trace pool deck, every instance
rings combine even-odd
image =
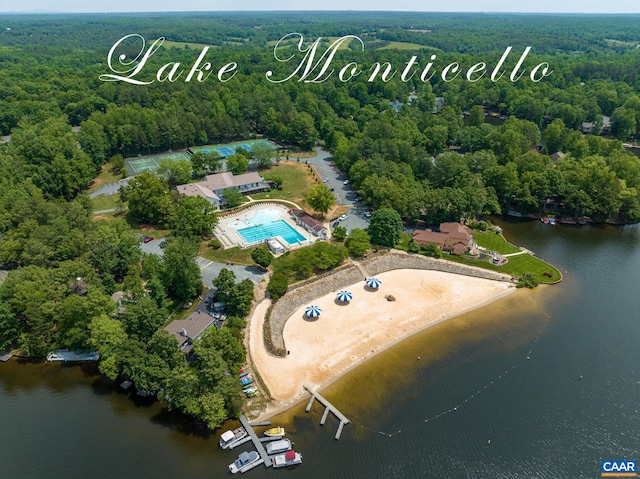
[[[249,244],[238,232],[239,229],[251,227],[250,223],[244,224],[242,228],[231,227],[231,223],[250,220],[258,213],[262,210],[279,210],[280,216],[270,221],[278,221],[282,220],[291,227],[304,238],[304,241],[291,245],[279,236],[275,236],[281,242],[291,248],[308,245],[316,241],[316,237],[296,225],[289,212],[289,207],[274,202],[260,203],[253,204],[247,208],[237,213],[220,218],[214,230],[214,234],[222,245],[224,249],[235,247],[245,248],[264,243],[264,239]]]

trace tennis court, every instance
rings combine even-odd
[[[125,160],[125,166],[130,177],[146,171],[149,172],[155,172],[159,167],[161,160],[168,159],[173,161],[184,160],[189,161],[189,155],[185,152],[173,152],[171,153],[164,153],[160,154],[134,158],[132,158]]]
[[[168,159],[175,161],[182,160],[190,160],[190,155],[185,151],[166,153],[131,158],[125,159],[125,165],[129,176],[134,176],[146,172],[155,172],[159,167],[161,160]],[[190,151],[209,153],[212,151],[216,151],[224,158],[235,154],[237,149],[242,148],[250,152],[255,145],[262,144],[266,145],[275,150],[278,147],[270,141],[263,139],[258,139],[254,140],[247,140],[226,144],[208,145],[197,147],[193,147]]]

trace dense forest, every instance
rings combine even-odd
[[[11,272],[0,288],[0,348],[18,346],[25,355],[43,355],[52,348],[101,349],[101,370],[110,377],[132,378],[138,388],[157,392],[168,404],[214,425],[239,411],[237,388],[224,374],[245,361],[241,343],[242,311],[232,323],[237,327],[211,334],[196,349],[198,361],[187,366],[169,336],[157,330],[165,324],[173,300],[177,304],[199,294],[202,286],[195,260],[199,237],[212,223],[186,226],[179,219],[204,207],[170,194],[166,180],[150,175],[140,176],[124,194],[152,194],[158,210],[143,219],[175,231],[163,258],[140,253],[140,235],[123,219],[94,221],[86,190],[106,162],[119,155],[125,157],[264,135],[294,148],[309,150],[320,140],[372,209],[393,208],[410,224],[422,218],[428,224],[509,212],[537,216],[549,209],[564,217],[630,224],[640,221],[640,160],[624,147],[640,135],[640,16],[587,16],[372,13],[280,13],[0,16],[0,134],[12,136],[0,149],[0,267]],[[368,73],[343,83],[336,74],[317,84],[291,80],[277,84],[266,80],[265,71],[285,76],[293,67],[274,60],[274,42],[293,31],[309,39],[357,35],[364,41],[364,51],[355,44],[335,52],[335,70],[353,61],[366,68],[386,61],[401,71],[413,55],[423,68],[435,55],[433,79],[424,82],[418,76],[367,81]],[[120,38],[133,33],[142,35],[149,43],[162,36],[168,40],[151,57],[137,78],[152,81],[161,65],[178,61],[188,69],[208,45],[207,60],[216,68],[237,62],[237,74],[228,81],[154,81],[146,86],[99,80],[108,73],[107,52]],[[525,47],[532,46],[524,70],[546,61],[554,72],[539,82],[489,79],[444,81],[439,72],[452,61],[466,68],[481,61],[493,68],[509,45],[514,52],[503,65],[510,72]],[[127,311],[119,316],[110,295],[119,289],[128,293]],[[134,59],[142,46],[133,39],[122,47]]]

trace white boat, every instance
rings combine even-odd
[[[302,455],[292,450],[279,455],[273,456],[272,459],[272,464],[274,468],[286,467],[302,463]]]
[[[286,434],[284,428],[280,427],[273,427],[264,432],[264,435],[268,437],[282,437]]]
[[[258,465],[259,461],[262,461],[259,455],[256,451],[251,451],[247,452],[242,452],[237,459],[233,463],[229,465],[229,471],[234,474],[239,472],[243,473]]]
[[[265,448],[268,455],[279,454],[288,451],[292,448],[292,443],[288,438],[284,438],[279,440],[268,443]]]
[[[231,447],[236,442],[243,439],[248,436],[247,432],[242,426],[232,431],[228,430],[221,435],[219,443],[222,449],[227,449]]]

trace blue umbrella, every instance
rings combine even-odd
[[[371,277],[373,278],[368,278],[366,281],[366,285],[371,288],[376,289],[378,289],[381,284],[381,282],[379,279],[375,278]]]
[[[352,295],[353,294],[348,291],[344,290],[337,292],[337,299],[342,302],[348,302],[352,300]]]
[[[321,313],[321,308],[317,306],[309,306],[305,309],[305,313],[307,317],[311,318],[315,317],[319,317]]]

